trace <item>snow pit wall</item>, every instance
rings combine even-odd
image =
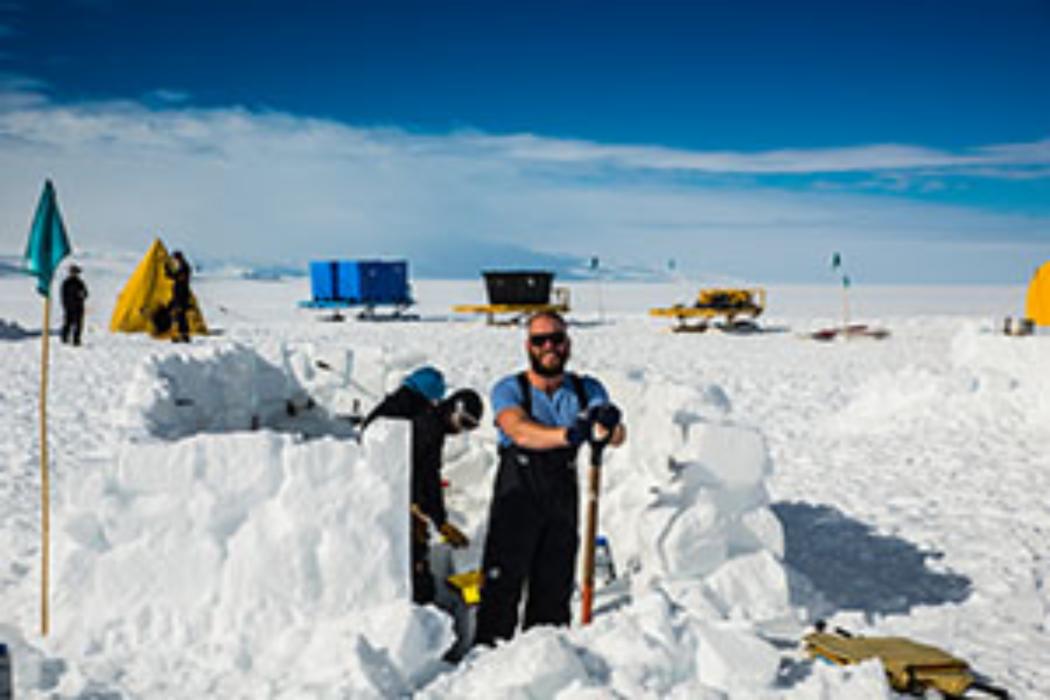
[[[62,691],[80,692],[89,687],[119,688],[134,695],[158,693],[157,682],[176,668],[183,678],[164,693],[170,697],[214,696],[216,675],[226,697],[298,696],[309,682],[334,683],[377,698],[413,686],[453,641],[445,616],[409,603],[408,502],[408,425],[391,422],[370,430],[365,444],[327,438],[307,441],[271,432],[200,435],[171,443],[148,442],[125,445],[113,467],[87,476],[56,514],[54,609],[50,651],[76,663],[62,679]],[[289,668],[304,669],[286,689]]]

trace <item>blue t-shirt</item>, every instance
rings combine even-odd
[[[580,405],[570,373],[566,373],[563,381],[554,393],[549,396],[530,384],[531,396],[531,419],[543,425],[569,427],[584,407]],[[490,402],[496,417],[506,408],[523,405],[523,398],[517,373],[502,378],[492,389]],[[602,384],[596,379],[586,375],[581,375],[584,392],[587,399],[587,407],[609,403],[608,395]],[[499,444],[503,446],[511,445],[512,440],[499,428]]]

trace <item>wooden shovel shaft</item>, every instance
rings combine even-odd
[[[591,623],[593,610],[593,603],[596,541],[599,506],[599,496],[601,477],[601,447],[591,446],[591,465],[589,470],[584,548],[583,573],[583,579],[581,593],[581,623],[585,625]]]

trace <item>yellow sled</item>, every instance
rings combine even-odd
[[[692,306],[678,304],[671,307],[652,308],[649,312],[651,316],[674,318],[677,322],[673,332],[704,332],[712,319],[725,318],[724,327],[731,329],[739,318],[753,320],[763,313],[766,303],[766,291],[762,288],[714,288],[700,290],[697,300]]]

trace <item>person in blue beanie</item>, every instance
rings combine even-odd
[[[411,423],[411,547],[413,601],[422,604],[433,602],[436,594],[434,580],[429,567],[429,527],[430,523],[452,547],[466,547],[469,543],[468,537],[448,520],[441,484],[442,453],[446,436],[474,429],[479,425],[483,410],[482,400],[475,390],[462,389],[443,399],[446,389],[444,378],[440,371],[428,365],[414,371],[405,378],[400,386],[371,411],[362,424],[362,432],[374,421],[381,418],[408,419]]]
[[[438,402],[443,398],[446,390],[446,385],[442,372],[431,366],[424,366],[413,371],[403,380],[402,385],[412,390],[432,402]]]

